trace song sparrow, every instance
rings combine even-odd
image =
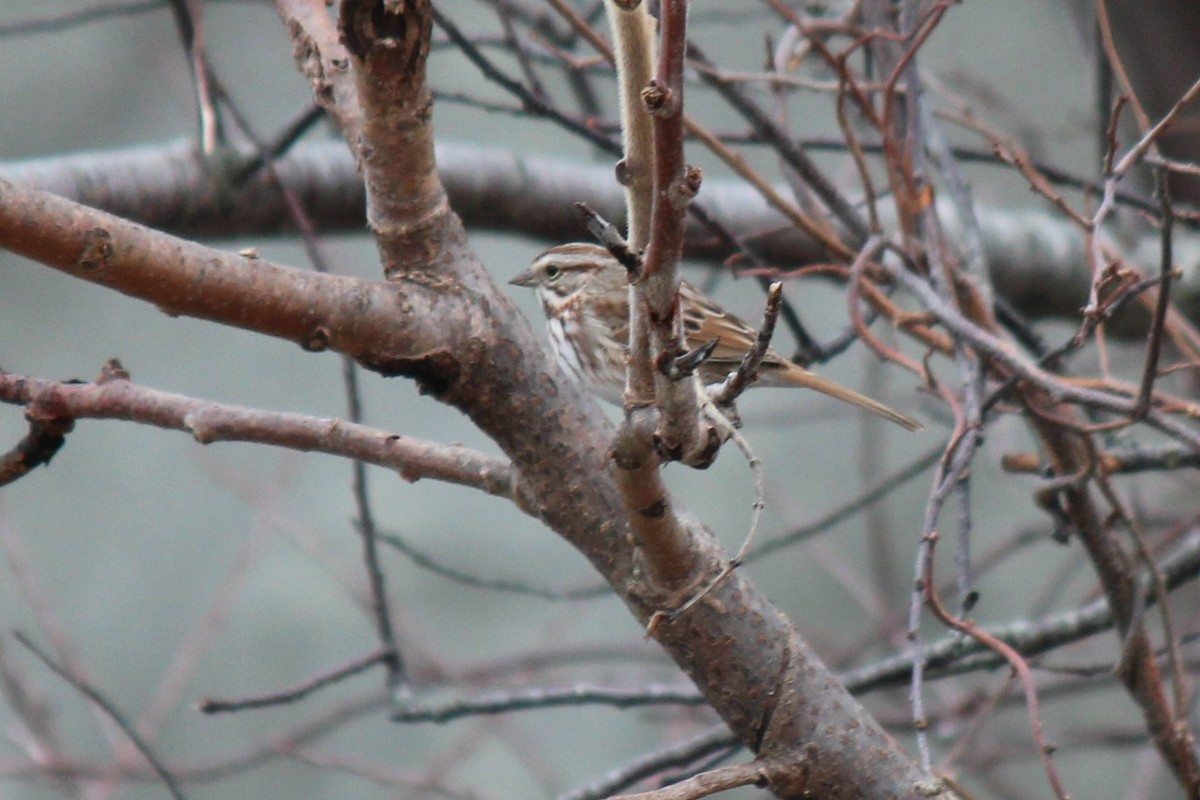
[[[625,384],[625,354],[628,338],[628,285],[626,269],[602,246],[584,243],[573,243],[553,247],[536,258],[530,268],[509,281],[513,285],[535,288],[547,319],[549,336],[555,354],[561,365],[592,392],[620,405]],[[743,356],[753,345],[757,335],[754,329],[704,296],[698,289],[683,281],[680,292],[687,346],[695,349],[715,339],[718,345],[697,371],[705,385],[720,382],[739,365]],[[762,362],[754,386],[806,387],[867,410],[913,431],[923,429],[920,423],[872,399],[798,366],[770,348]]]

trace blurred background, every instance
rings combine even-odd
[[[10,701],[0,705],[0,797],[163,797],[152,776],[122,784],[105,781],[114,750],[144,772],[118,731],[9,636],[17,628],[76,666],[119,710],[150,728],[156,753],[186,776],[189,798],[551,797],[586,784],[636,756],[707,729],[718,721],[706,710],[673,706],[621,711],[595,706],[409,725],[388,722],[379,669],[282,708],[205,717],[194,709],[199,699],[242,697],[282,690],[364,655],[376,647],[354,519],[350,464],[336,458],[241,444],[198,445],[182,434],[115,422],[81,421],[51,465],[0,491],[0,654],[7,675],[44,702],[63,753],[95,770],[88,785],[36,777]],[[196,117],[188,67],[167,3],[8,0],[0,6],[0,163],[195,139]],[[333,417],[346,415],[339,360],[256,335],[166,315],[153,308],[0,252],[0,368],[22,375],[90,380],[114,357],[144,386],[222,402]],[[463,586],[386,549],[387,584],[417,699],[449,699],[481,686],[685,684],[615,598],[561,601]],[[953,7],[922,53],[922,68],[1045,161],[1084,175],[1096,175],[1095,78],[1086,43],[1061,2],[1014,0]],[[905,374],[880,365],[859,345],[820,371],[925,420],[928,431],[908,436],[821,398],[763,391],[743,400],[744,432],[765,464],[768,487],[764,540],[789,534],[850,502],[868,487],[945,446],[945,419]],[[928,468],[877,505],[746,568],[830,663],[849,666],[899,649],[894,620],[907,614],[917,536],[932,475]],[[377,523],[436,560],[466,573],[564,590],[598,583],[583,557],[505,502],[427,480],[411,485],[384,470],[369,471]],[[1028,531],[1038,540],[980,581],[979,622],[1003,622],[1030,614],[1030,598],[1014,581],[1047,593],[1082,576],[1061,571],[1075,554],[1048,539],[1049,521],[1031,502],[1032,480],[999,478],[1000,455],[1031,447],[1019,424],[1002,420],[990,430],[974,475],[977,554]],[[310,104],[310,87],[293,66],[289,43],[270,2],[203,2],[208,56],[259,133],[268,139]],[[1056,703],[1043,710],[1068,785],[1081,797],[1179,796],[1145,744],[1103,749],[1071,745],[1071,732],[1130,718],[1132,704],[1110,685],[1083,703]],[[439,140],[608,164],[588,144],[538,120],[493,113],[449,97],[502,98],[456,50],[441,46],[430,60]],[[420,396],[408,382],[362,374],[367,424],[398,433],[498,452],[458,413]],[[679,500],[736,550],[748,522],[754,486],[741,458],[729,449],[709,471],[667,470]],[[728,68],[761,69],[766,7],[695,2],[694,36]],[[1048,795],[1020,704],[989,721],[999,782],[1015,797]],[[787,291],[808,325],[828,338],[845,324],[845,304],[837,287],[807,281]],[[479,232],[473,242],[499,283],[508,280],[549,243]],[[1009,171],[968,166],[977,201],[1004,208],[1029,205],[1028,186]],[[324,237],[337,272],[379,278],[374,246],[365,231]],[[837,136],[830,97],[816,93],[795,99],[791,116],[797,134]],[[303,248],[293,239],[263,236],[209,242],[227,250],[254,247],[265,259],[307,267]],[[495,14],[484,5],[458,0],[437,5],[468,32],[496,31]],[[904,740],[909,714],[903,688],[863,699]],[[744,281],[720,286],[719,298],[750,321],[761,315],[760,291]],[[719,128],[736,120],[720,102],[698,90],[689,97],[691,112]],[[26,432],[20,407],[0,407],[0,446],[9,447]],[[118,6],[139,11],[68,26],[59,16]],[[942,701],[971,696],[971,685],[929,685],[927,694]],[[533,296],[514,290],[514,298],[541,329]],[[1168,476],[1158,491],[1183,495],[1193,487]],[[724,171],[695,148],[708,177]],[[1069,323],[1047,323],[1046,331],[1067,335]]]

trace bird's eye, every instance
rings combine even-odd
[[[561,273],[561,268],[554,265],[550,265],[545,268],[544,273],[546,279],[552,281],[558,278]]]

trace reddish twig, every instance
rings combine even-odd
[[[1155,170],[1157,188],[1162,212],[1160,267],[1158,280],[1159,288],[1150,329],[1147,335],[1146,356],[1140,385],[1131,416],[1135,420],[1143,417],[1150,408],[1152,400],[1154,383],[1158,375],[1158,367],[1165,324],[1170,304],[1170,289],[1174,275],[1173,256],[1173,237],[1174,219],[1169,187],[1169,179],[1165,169],[1159,168]]]
[[[926,551],[922,578],[927,604],[937,618],[946,625],[972,638],[1001,655],[1006,659],[1020,679],[1025,694],[1032,733],[1047,777],[1056,796],[1062,800],[1069,798],[1052,757],[1054,749],[1045,739],[1038,701],[1036,685],[1027,661],[1010,646],[969,621],[960,619],[952,615],[944,608],[937,593],[934,572],[934,553],[938,535],[936,531],[932,531],[925,537],[929,545]]]

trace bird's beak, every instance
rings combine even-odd
[[[530,270],[525,270],[517,275],[509,281],[509,284],[522,287],[533,287],[536,283],[536,275]]]

